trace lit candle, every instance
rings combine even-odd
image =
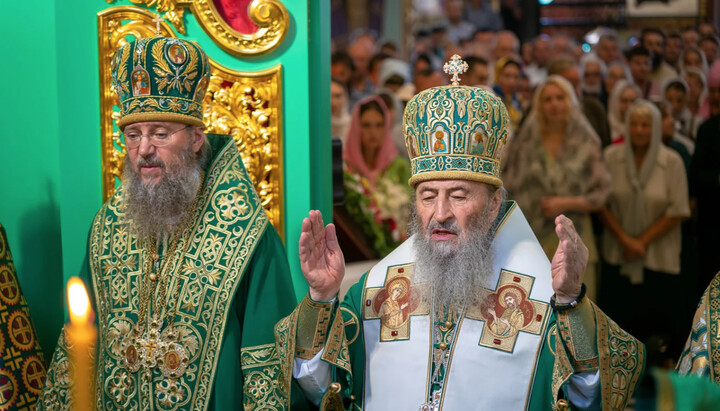
[[[97,337],[97,330],[93,323],[94,315],[91,308],[87,292],[83,283],[78,277],[73,277],[69,280],[67,290],[70,315],[70,324],[66,326],[67,337],[69,342],[70,356],[74,370],[73,387],[74,411],[93,411],[94,385],[94,368],[91,353],[94,348]]]

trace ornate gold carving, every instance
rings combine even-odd
[[[207,126],[206,132],[232,135],[236,142],[241,153],[243,164],[251,178],[270,220],[279,233],[283,233],[282,165],[281,110],[281,65],[257,72],[241,72],[228,69],[210,59],[212,75],[204,101],[204,122]]]
[[[206,132],[232,135],[237,143],[242,159],[271,222],[282,237],[284,230],[283,223],[281,105],[281,65],[260,72],[242,72],[223,67],[210,58],[212,76],[204,102],[204,121],[207,127]],[[116,124],[119,109],[117,97],[111,86],[110,64],[114,51],[135,38],[141,38],[155,35],[154,14],[145,9],[133,6],[111,7],[98,13],[101,116],[102,177],[104,201],[112,196],[121,177],[125,148]],[[164,21],[161,25],[162,36],[176,37],[170,25]],[[156,0],[147,0],[151,6]]]
[[[290,20],[287,10],[279,0],[253,0],[248,9],[248,14],[251,20],[257,25],[258,29],[255,33],[249,34],[239,33],[227,24],[216,9],[213,0],[129,0],[135,4],[143,4],[149,8],[153,8],[166,19],[171,22],[178,32],[186,34],[183,18],[186,7],[190,8],[202,28],[221,48],[234,55],[261,55],[274,49],[282,42],[288,30]],[[105,0],[110,4],[116,0]]]

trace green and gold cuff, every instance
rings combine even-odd
[[[319,302],[313,301],[308,295],[300,302],[299,309],[295,356],[304,359],[310,359],[320,352],[325,345],[333,309],[334,302]]]
[[[570,309],[566,309],[561,311],[556,311],[559,334],[569,354],[572,365],[575,372],[593,371],[598,369],[599,365],[599,357],[596,336],[597,327],[591,301],[587,298],[583,298],[577,305]]]

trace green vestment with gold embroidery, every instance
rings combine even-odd
[[[283,356],[315,360],[317,355],[331,366],[332,383],[322,398],[321,409],[336,410],[426,409],[431,411],[463,409],[571,410],[568,382],[577,373],[599,374],[599,402],[604,410],[623,410],[630,398],[643,371],[645,355],[643,344],[621,329],[587,298],[572,310],[555,312],[548,303],[552,292],[549,273],[550,264],[519,209],[512,203],[505,203],[501,214],[494,242],[497,283],[480,304],[456,308],[434,307],[429,285],[413,281],[414,257],[408,240],[352,286],[340,304],[312,302],[307,297],[293,313],[275,326],[280,344],[286,352]],[[403,311],[401,320],[390,318],[383,308],[390,299]]]
[[[702,297],[693,320],[692,329],[678,364],[678,372],[682,375],[693,375],[706,377],[720,384],[720,273],[718,273],[711,282]]]
[[[174,255],[167,255],[172,248],[160,241],[157,253],[160,257],[158,264],[170,264],[165,300],[159,300],[157,287],[146,311],[160,320],[154,329],[151,321],[146,321],[145,331],[136,336],[132,329],[137,326],[149,252],[145,242],[137,238],[128,224],[121,186],[95,217],[90,234],[84,277],[90,289],[99,336],[96,352],[95,388],[97,409],[185,410],[289,409],[289,386],[280,387],[277,376],[282,370],[273,336],[273,323],[292,310],[296,300],[283,246],[276,232],[270,224],[244,167],[234,141],[226,136],[208,135],[214,154],[186,229],[176,244]],[[49,370],[46,386],[38,409],[70,409],[72,380],[67,341],[63,331]]]

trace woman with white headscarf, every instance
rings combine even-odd
[[[633,83],[626,80],[618,80],[610,93],[608,103],[608,120],[611,130],[611,139],[613,144],[621,143],[624,141],[627,126],[626,121],[626,112],[630,105],[637,99],[642,97],[642,92],[638,86]]]
[[[627,110],[628,136],[623,143],[605,148],[604,156],[612,177],[613,187],[606,206],[601,212],[601,218],[607,230],[603,238],[603,256],[608,264],[603,276],[603,308],[618,315],[614,319],[626,330],[643,341],[655,332],[665,333],[668,339],[672,337],[678,311],[671,302],[677,300],[677,295],[672,295],[680,284],[676,279],[680,271],[681,233],[680,223],[690,215],[686,174],[683,162],[678,154],[661,143],[661,115],[655,105],[645,100],[638,100]],[[680,342],[670,349],[679,350],[683,347]],[[632,310],[627,303],[632,301]],[[678,351],[672,355],[677,358]]]
[[[690,67],[686,70],[683,77],[688,85],[688,99],[687,106],[691,113],[700,117],[703,121],[708,119],[710,116],[709,104],[707,95],[708,93],[706,73],[699,69]]]
[[[590,219],[590,213],[598,210],[604,205],[610,189],[610,178],[602,158],[600,139],[580,110],[574,90],[567,80],[557,75],[551,75],[535,92],[531,111],[516,136],[508,143],[503,170],[503,181],[511,197],[519,204],[547,255],[551,259],[557,246],[554,219],[560,214],[564,214],[573,220],[577,230],[590,251],[590,259],[585,277],[589,295],[595,292],[594,281],[594,264],[597,260],[597,252]]]

